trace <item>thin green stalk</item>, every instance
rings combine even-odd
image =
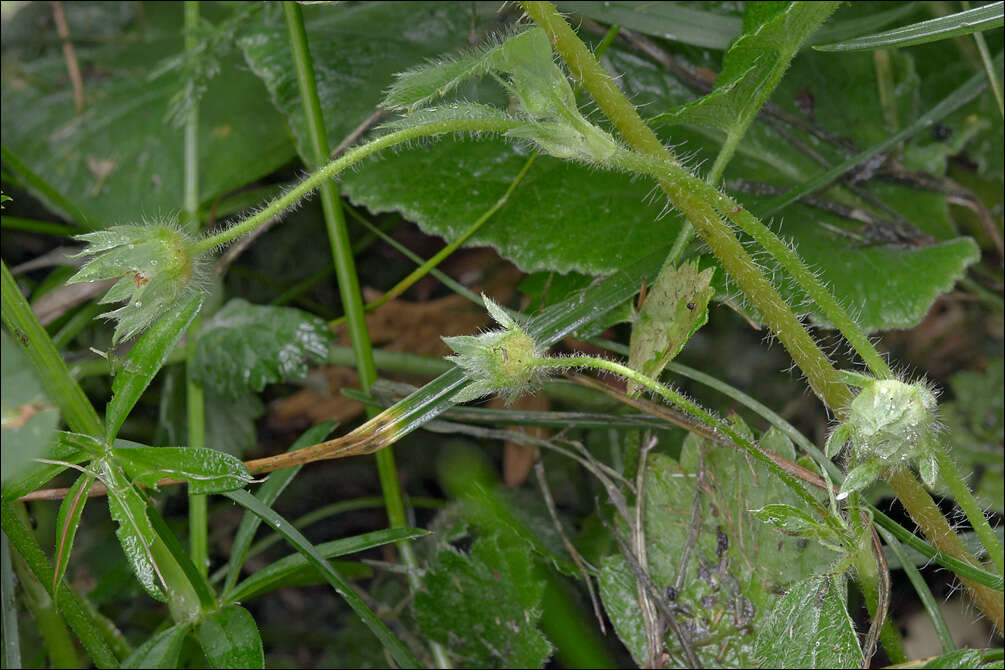
[[[63,619],[46,589],[35,577],[19,555],[15,554],[13,558],[14,567],[24,595],[24,601],[34,620],[42,638],[44,649],[53,668],[82,668],[86,666],[78,655],[72,639]]]
[[[188,111],[184,128],[184,189],[182,225],[192,233],[198,232],[200,226],[199,211],[199,103],[195,102]],[[191,560],[202,577],[207,577],[209,560],[208,547],[208,512],[206,496],[189,494],[189,549]],[[194,379],[190,369],[186,372],[186,406],[189,447],[206,447],[206,423],[204,390]],[[199,2],[188,0],[184,3],[184,30],[186,51],[191,52],[199,46],[196,31],[200,22]],[[187,344],[188,360],[192,361],[202,319],[197,316],[187,331]]]
[[[895,88],[889,51],[885,49],[877,49],[873,53],[880,105],[883,113],[886,129],[889,133],[897,133],[899,126]]]
[[[338,158],[328,163],[284,194],[271,202],[259,212],[241,221],[233,226],[201,240],[193,246],[193,253],[197,255],[205,254],[222,245],[226,244],[251,231],[283,212],[327,181],[358,162],[385,149],[420,138],[429,138],[452,133],[503,133],[521,125],[523,121],[496,119],[458,119],[446,121],[437,121],[393,132],[350,150]]]
[[[119,662],[101,635],[100,625],[93,618],[80,596],[63,581],[60,581],[57,602],[60,611],[67,623],[77,636],[94,663],[100,668],[118,668]],[[53,568],[30,528],[21,520],[12,504],[5,502],[0,505],[0,523],[12,546],[24,560],[31,571],[43,586],[53,583]]]
[[[2,267],[0,282],[2,289],[2,319],[4,324],[24,349],[50,400],[59,407],[63,418],[73,431],[91,435],[102,435],[104,431],[102,423],[96,412],[77,382],[71,376],[66,365],[49,336],[32,311],[5,263],[0,263]]]
[[[715,431],[726,436],[755,459],[761,462],[783,480],[808,506],[826,514],[826,510],[805,488],[754,445],[740,435],[727,424],[712,415],[699,405],[667,386],[622,364],[607,359],[583,355],[573,355],[553,358],[545,357],[533,358],[533,366],[549,369],[566,369],[578,367],[587,367],[614,373],[649,389]]]
[[[356,365],[363,391],[367,392],[377,377],[361,294],[350,241],[336,184],[329,178],[320,182],[320,197],[334,262],[340,295],[356,357]],[[314,169],[323,165],[330,152],[323,114],[317,91],[313,64],[301,9],[297,3],[286,1],[283,5],[297,76],[298,83],[306,117],[312,152],[311,161]],[[388,447],[378,452],[375,456],[387,513],[391,528],[401,528],[408,524],[392,448]],[[417,573],[418,563],[409,541],[396,544],[403,562],[409,567],[408,580],[413,592],[420,590],[422,585]],[[438,643],[430,642],[430,648],[438,667],[451,667],[445,651]],[[368,418],[372,419],[378,412],[375,408],[368,408]]]
[[[976,44],[988,77],[989,83],[1003,119],[1005,119],[1005,101],[1003,97],[1002,87],[995,69],[983,32],[979,31],[972,34]],[[961,4],[964,10],[970,9],[970,2],[963,0]]]
[[[901,566],[915,590],[925,609],[941,642],[943,652],[947,653],[956,649],[951,633],[939,605],[923,577],[913,563],[900,543],[893,534],[881,527],[877,527],[877,530],[898,560]]]
[[[963,511],[997,569],[1000,575],[1005,575],[1005,549],[995,533],[970,489],[963,480],[953,460],[944,448],[940,446],[935,450],[941,478],[956,502]]]
[[[426,261],[379,298],[365,305],[365,311],[372,311],[400,295],[429,273],[480,229],[487,221],[507,203],[509,198],[532,166],[538,154],[533,152],[502,196],[452,242]],[[345,321],[346,317],[334,320],[331,325],[339,324]]]
[[[18,668],[22,667],[20,637],[16,597],[16,578],[12,564],[10,547],[6,534],[0,531],[0,590],[0,606],[2,606],[3,636],[3,663],[5,668]]]

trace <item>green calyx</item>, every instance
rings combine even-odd
[[[856,384],[862,386],[862,390],[850,404],[847,420],[835,428],[827,441],[826,450],[828,457],[836,455],[845,444],[849,444],[851,462],[855,465],[842,485],[839,498],[844,498],[852,492],[867,487],[888,468],[896,469],[916,465],[925,483],[933,487],[938,477],[937,452],[939,448],[936,438],[939,428],[936,416],[937,400],[930,387],[922,382],[910,384],[894,379],[879,380],[856,376]]]
[[[75,238],[88,244],[77,256],[93,256],[67,283],[75,283],[111,279],[118,279],[101,300],[102,304],[118,302],[126,302],[123,306],[104,314],[105,318],[117,321],[113,343],[128,339],[147,328],[176,301],[191,290],[200,290],[204,282],[205,270],[195,250],[195,239],[173,224],[149,224],[117,226]]]
[[[489,313],[503,329],[488,332],[478,336],[458,336],[441,338],[456,354],[447,357],[464,370],[473,382],[453,396],[454,402],[464,402],[495,393],[506,393],[509,403],[522,393],[535,390],[545,372],[537,365],[542,357],[542,351],[530,336],[498,305],[483,294],[482,298]]]

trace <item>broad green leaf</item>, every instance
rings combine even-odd
[[[816,543],[789,537],[756,519],[749,511],[773,503],[800,505],[799,499],[764,466],[747,460],[737,449],[703,446],[699,439],[688,437],[681,451],[680,463],[656,452],[649,457],[646,473],[645,531],[650,578],[661,595],[676,584],[681,555],[690,531],[692,509],[695,502],[695,481],[703,451],[704,483],[701,499],[701,525],[675,601],[680,625],[685,630],[703,630],[702,639],[712,634],[723,641],[713,649],[694,644],[699,659],[707,666],[745,667],[752,665],[754,640],[777,601],[779,590],[811,575],[822,565],[829,565],[837,556]],[[646,658],[645,638],[634,573],[621,555],[604,559],[600,577],[600,594],[617,633],[638,663]],[[785,458],[795,458],[791,444],[774,440]],[[678,640],[668,633],[664,643],[679,658]],[[736,430],[748,431],[741,423]]]
[[[533,668],[540,667],[551,654],[552,646],[536,627],[542,612],[540,605],[545,583],[536,570],[533,559],[521,543],[505,542],[495,537],[477,540],[467,556],[448,546],[440,549],[426,575],[425,590],[416,593],[414,608],[417,621],[426,635],[449,646],[452,652],[460,657],[465,666]]]
[[[770,95],[771,91],[804,41],[833,13],[839,3],[832,2],[794,2],[770,14],[764,12],[763,3],[752,3],[753,7],[763,8],[754,12],[757,18],[745,19],[744,34],[731,44],[724,57],[722,71],[716,79],[716,86],[709,94],[680,108],[656,117],[653,121],[700,124],[731,133],[740,134]]]
[[[153,378],[160,369],[202,306],[204,298],[203,292],[195,292],[181,299],[156,321],[137,341],[126,358],[122,370],[115,376],[112,387],[113,395],[106,408],[106,443],[112,443],[119,429]]]
[[[201,623],[196,631],[199,642],[212,668],[264,668],[265,664],[263,647],[258,628],[253,616],[245,609],[238,605],[229,605],[207,616]]]
[[[227,576],[223,592],[228,593],[237,582],[249,548],[261,523],[261,519],[249,511],[246,511],[236,532],[230,552]],[[272,473],[254,496],[270,508],[303,466],[296,466]],[[326,421],[307,430],[291,445],[288,451],[294,451],[323,441],[334,429],[335,425],[334,421]]]
[[[630,344],[629,366],[653,378],[658,378],[666,366],[683,348],[692,335],[708,321],[708,303],[714,291],[711,285],[714,268],[707,268],[699,273],[696,263],[685,262],[676,268],[670,265],[664,267],[646,296],[632,330]],[[640,389],[637,385],[629,382],[629,393],[638,393]]]
[[[6,501],[8,486],[42,464],[33,463],[34,458],[45,456],[52,449],[59,420],[59,410],[50,403],[27,357],[8,335],[6,330],[0,333],[2,340],[2,398],[0,405],[2,412],[2,448],[2,481]]]
[[[224,494],[259,517],[277,531],[323,575],[326,580],[347,603],[374,634],[390,655],[400,667],[419,667],[418,662],[410,652],[372,611],[345,580],[301,533],[286,520],[246,491],[232,491]]]
[[[211,494],[242,488],[253,480],[243,462],[230,455],[209,448],[175,447],[137,447],[133,448],[113,448],[110,455],[124,470],[135,484],[154,488],[160,480],[165,478],[178,479],[187,482],[189,494]]]
[[[742,21],[740,17],[731,14],[725,6],[729,3],[704,3],[688,6],[678,3],[656,2],[586,2],[565,1],[556,3],[560,11],[572,13],[644,33],[656,37],[695,46],[721,50],[726,49],[730,43],[741,31]]]
[[[90,472],[80,475],[70,488],[60,505],[56,521],[57,542],[54,560],[54,573],[51,591],[54,594],[58,593],[58,585],[66,571],[68,567],[73,544],[83,510],[88,498],[88,493],[96,481],[96,477]]]
[[[797,583],[775,605],[757,635],[754,653],[763,667],[786,668],[841,668],[858,667],[863,659],[853,621],[847,610],[846,584],[843,577],[824,575],[811,577]]]
[[[380,2],[341,7],[337,10],[305,8],[306,24],[313,60],[325,66],[315,68],[319,100],[325,115],[328,134],[334,146],[375,111],[383,96],[382,91],[392,86],[395,74],[413,67],[422,60],[454,52],[469,45],[467,40],[472,28],[472,10],[477,14],[494,12],[495,6],[478,3],[472,8],[458,3],[442,2],[405,3]],[[302,156],[310,155],[306,121],[302,109],[286,27],[270,26],[251,31],[238,42],[251,69],[265,84],[275,105],[286,117],[292,129]]]
[[[863,36],[842,42],[818,45],[813,48],[822,51],[843,52],[882,49],[911,46],[1002,27],[1005,23],[1003,15],[1004,2],[995,2],[942,17],[912,24],[880,33]]]
[[[242,602],[289,584],[289,580],[299,576],[298,583],[319,583],[325,580],[302,554],[296,553],[274,561],[264,568],[258,570],[240,583],[223,597],[225,602]],[[319,554],[329,559],[392,543],[400,542],[422,537],[428,534],[426,530],[410,528],[397,528],[378,531],[315,545]]]
[[[153,635],[134,650],[127,658],[122,661],[121,668],[154,668],[167,670],[179,667],[179,660],[185,639],[191,627],[190,623],[179,623]]]
[[[203,324],[190,369],[199,383],[238,399],[249,389],[261,392],[267,384],[304,376],[310,363],[316,363],[326,359],[333,334],[321,318],[292,308],[254,305],[235,297]]]
[[[182,7],[169,4],[143,3],[141,12],[124,21],[110,19],[120,11],[113,4],[89,8],[109,20],[95,20],[73,33],[76,56],[84,72],[101,72],[101,77],[84,77],[85,110],[77,115],[55,24],[38,16],[44,7],[22,9],[4,32],[34,34],[37,44],[47,45],[38,57],[27,60],[6,57],[3,81],[4,111],[2,125],[5,151],[48,182],[49,189],[39,188],[27,179],[29,189],[55,211],[68,216],[86,228],[95,229],[118,223],[133,223],[179,209],[183,191],[183,129],[174,127],[165,117],[171,100],[185,85],[177,70],[151,79],[152,72],[166,60],[183,52]],[[294,150],[280,115],[260,103],[267,92],[237,57],[223,59],[220,74],[210,81],[199,108],[200,196],[208,202],[269,173],[289,160]],[[203,8],[203,16],[214,22],[224,19],[230,11],[209,5]]]

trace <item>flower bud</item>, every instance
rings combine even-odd
[[[76,237],[89,244],[78,256],[93,256],[67,283],[74,283],[119,278],[101,300],[101,304],[125,301],[125,305],[107,313],[103,317],[117,321],[112,343],[131,338],[145,329],[187,291],[200,290],[204,282],[205,268],[194,251],[195,239],[176,226],[167,224],[117,226]]]

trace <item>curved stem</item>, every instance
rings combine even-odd
[[[1005,575],[1005,552],[1002,545],[968,486],[963,480],[951,457],[941,445],[936,448],[936,456],[941,477],[958,505],[962,509],[978,537],[987,551],[999,574]]]
[[[203,254],[228,243],[253,230],[287,209],[319,187],[322,183],[362,160],[383,150],[415,139],[432,137],[450,133],[502,133],[522,125],[522,121],[494,119],[458,119],[432,122],[390,133],[351,150],[326,165],[295,186],[286,193],[272,201],[257,213],[224,230],[201,240],[194,245],[194,253]]]
[[[575,355],[556,358],[535,358],[532,363],[537,367],[553,369],[566,369],[574,367],[587,367],[607,371],[621,376],[649,389],[714,430],[726,436],[782,479],[804,502],[824,515],[828,514],[827,510],[790,475],[783,470],[757,447],[735,431],[725,422],[715,417],[699,405],[671,388],[622,364],[606,359],[583,355]]]

